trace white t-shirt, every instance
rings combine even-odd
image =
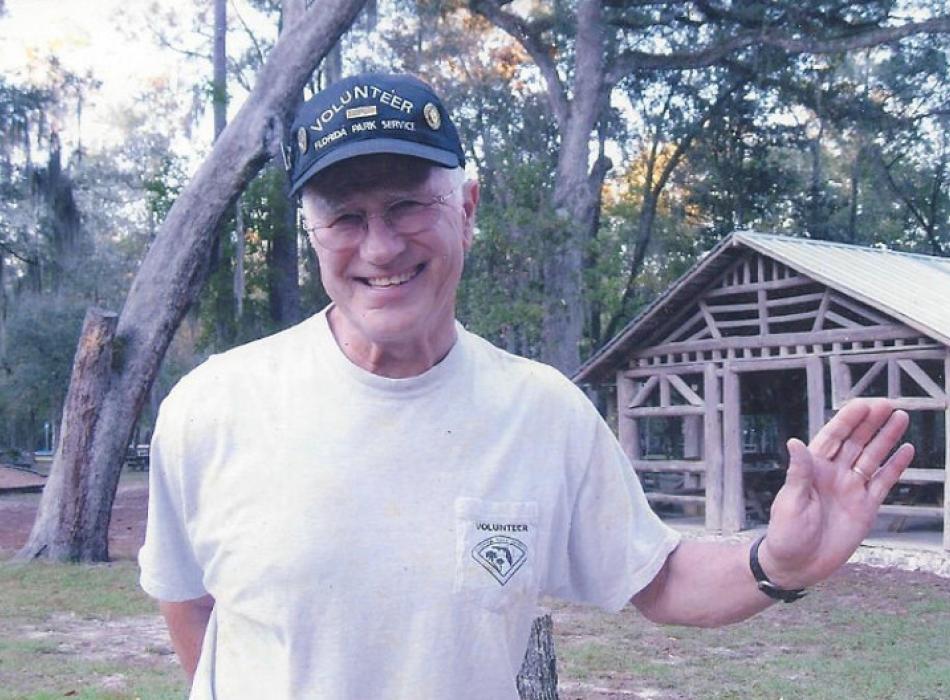
[[[618,443],[585,396],[555,369],[503,352],[458,326],[458,340],[444,360],[420,376],[393,380],[366,372],[349,361],[334,341],[324,311],[291,329],[212,358],[181,381],[162,405],[153,442],[147,537],[139,556],[142,588],[159,600],[180,601],[210,594],[216,599],[191,694],[192,700],[289,699],[517,699],[515,683],[540,595],[548,595],[617,610],[654,577],[679,538],[652,513]]]

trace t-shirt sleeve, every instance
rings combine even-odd
[[[203,572],[197,560],[187,533],[186,510],[182,477],[184,445],[182,431],[175,429],[177,415],[166,400],[159,414],[150,450],[149,498],[145,542],[139,552],[140,584],[144,591],[154,598],[170,602],[194,599],[207,595],[203,583]]]
[[[610,429],[598,416],[588,463],[576,492],[568,530],[563,537],[563,548],[553,553],[552,579],[546,592],[569,601],[592,604],[609,611],[620,611],[633,596],[652,581],[680,540],[680,534],[662,522],[650,507],[633,468]]]

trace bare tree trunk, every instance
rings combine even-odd
[[[60,434],[61,438],[42,497],[39,512],[27,543],[18,556],[23,557],[45,556],[52,559],[70,561],[108,561],[108,526],[113,497],[105,495],[114,491],[121,465],[116,470],[93,462],[94,443],[92,437],[100,416],[111,370],[117,315],[92,307],[87,312],[73,365],[70,385],[65,404]]]
[[[553,627],[550,615],[545,615],[534,619],[531,633],[522,667],[517,678],[517,687],[521,700],[558,700],[557,685],[556,657],[553,642]]]
[[[76,464],[76,474],[89,474],[81,483],[80,522],[95,522],[95,537],[105,538],[116,486],[129,437],[172,336],[202,287],[217,226],[244,187],[279,149],[280,132],[302,88],[321,59],[355,17],[365,0],[328,0],[306,11],[298,22],[286,28],[272,50],[247,101],[215,143],[215,147],[173,205],[136,275],[117,323],[115,335],[116,352],[100,374],[81,366],[71,380],[70,393],[95,384],[95,411],[85,418],[82,443],[63,439],[54,471],[63,471],[63,465]],[[68,505],[52,490],[42,498],[37,521],[55,520],[58,525],[42,528],[18,554],[19,558],[68,558],[76,551],[80,560],[99,561],[107,558],[106,548],[78,548],[78,532],[69,530],[57,514]],[[72,425],[81,415],[68,407],[63,420]],[[65,479],[68,475],[53,475],[51,479]]]

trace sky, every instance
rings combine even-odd
[[[210,74],[210,66],[161,47],[148,27],[150,2],[140,0],[5,0],[6,14],[0,17],[0,74],[13,83],[36,82],[42,75],[47,56],[55,55],[68,70],[81,75],[91,72],[102,84],[84,106],[82,133],[83,144],[86,149],[119,143],[121,137],[114,125],[116,112],[132,105],[136,94],[155,81],[189,91],[192,85],[205,79],[204,71]],[[163,10],[177,12],[184,27],[189,27],[194,0],[158,0],[155,4]],[[64,139],[68,149],[74,129],[72,123],[65,128]],[[211,135],[211,126],[199,125],[197,133]],[[229,40],[238,34],[232,30]]]

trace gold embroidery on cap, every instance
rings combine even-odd
[[[297,132],[297,143],[299,150],[301,154],[305,153],[307,149],[307,140],[308,140],[306,128],[300,127]]]
[[[427,103],[423,110],[424,117],[428,126],[434,130],[438,130],[441,125],[441,116],[438,107],[432,103]]]
[[[375,116],[379,113],[376,105],[368,105],[366,106],[351,108],[346,110],[346,115],[347,119],[355,119]]]

